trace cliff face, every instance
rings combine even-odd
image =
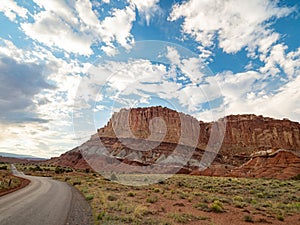
[[[295,150],[300,150],[300,124],[296,122],[292,122],[286,119],[284,120],[278,120],[261,116],[249,115],[242,115],[232,116],[234,115],[225,117],[226,123],[226,129],[224,141],[222,147],[225,150],[232,149],[235,155],[236,154],[244,153],[248,154],[253,153],[253,149],[258,150],[264,150],[272,148],[281,148]]]
[[[159,107],[145,108],[123,109],[119,112],[114,114],[105,127],[98,129],[96,134],[92,136],[90,140],[74,150],[63,155],[65,165],[68,160],[67,166],[75,164],[80,168],[86,166],[78,154],[82,153],[89,163],[94,162],[94,166],[103,165],[108,162],[112,162],[116,164],[123,162],[130,165],[151,165],[163,162],[169,166],[185,166],[182,170],[186,173],[200,174],[196,171],[199,166],[203,157],[215,158],[212,166],[205,171],[199,173],[205,175],[225,175],[233,168],[241,166],[253,157],[257,152],[270,149],[286,149],[298,154],[300,151],[300,124],[286,119],[282,120],[278,120],[261,116],[251,115],[231,115],[214,122],[207,123],[197,120],[190,116],[167,108]],[[262,166],[268,164],[271,168],[274,160],[267,160]],[[240,172],[241,176],[245,176],[248,167],[245,167],[244,172]],[[214,153],[214,147],[220,147],[218,154]],[[94,155],[98,154],[100,151],[102,155],[96,159]],[[293,164],[286,163],[282,166],[288,167]],[[191,160],[186,163],[186,156]],[[59,165],[59,158],[55,163]],[[222,134],[224,132],[224,138],[222,141]],[[209,150],[208,154],[204,150]],[[117,162],[112,160],[117,158]],[[108,165],[107,170],[111,169]],[[193,155],[189,155],[191,151]],[[248,164],[252,166],[256,165]]]
[[[119,113],[114,113],[112,117],[104,128],[98,129],[98,133],[99,137],[122,138],[141,139],[151,141],[172,143],[193,146],[197,145],[200,130],[199,123],[196,119],[191,116],[166,108],[160,107],[152,107],[149,108],[122,109]]]
[[[286,119],[279,120],[261,116],[251,115],[233,115],[223,118],[216,122],[207,123],[199,121],[192,117],[163,107],[150,107],[152,108],[123,109],[119,112],[114,114],[110,120],[104,128],[98,129],[98,133],[99,137],[120,138],[127,138],[140,139],[161,142],[180,144],[192,146],[196,146],[201,149],[206,149],[208,143],[214,126],[219,123],[225,125],[225,129],[220,130],[220,133],[224,131],[225,133],[220,153],[227,155],[245,155],[249,156],[256,151],[261,150],[266,150],[272,148],[281,148],[293,150],[300,150],[300,124]],[[198,140],[196,145],[195,140]]]

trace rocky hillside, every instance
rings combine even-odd
[[[296,153],[280,149],[272,152],[264,151],[263,150],[263,154],[257,154],[253,156],[253,158],[246,163],[241,166],[242,167],[235,168],[226,174],[228,176],[239,177],[272,178],[276,178],[283,179],[293,177],[300,174],[300,157]]]
[[[119,138],[133,138],[146,139],[154,141],[161,141],[159,131],[163,132],[166,128],[166,134],[163,141],[170,143],[176,143],[191,145],[190,141],[199,138],[198,146],[203,148],[207,145],[211,132],[213,126],[219,123],[225,124],[225,134],[222,146],[222,151],[227,151],[231,150],[233,154],[249,154],[253,153],[253,149],[265,150],[271,148],[300,149],[300,123],[290,121],[287,119],[279,120],[261,116],[252,115],[231,115],[214,122],[207,123],[197,120],[190,116],[167,108],[159,107],[146,108],[123,109],[119,112],[115,113],[104,128],[98,129],[98,133],[100,137],[105,137],[116,138],[116,133]],[[150,133],[149,121],[153,121],[152,126],[155,133]],[[180,140],[180,136],[184,136],[184,140]]]
[[[228,172],[243,165],[253,158],[257,152],[272,149],[287,149],[295,157],[294,153],[300,153],[300,124],[286,119],[278,120],[266,117],[253,115],[231,115],[213,122],[207,123],[199,121],[188,115],[163,107],[152,107],[148,108],[123,109],[119,112],[115,113],[105,127],[98,129],[96,134],[92,136],[90,140],[73,150],[64,154],[58,158],[49,161],[53,163],[81,168],[86,166],[85,159],[95,167],[101,169],[104,164],[107,169],[112,169],[107,165],[117,165],[121,162],[133,165],[147,166],[148,165],[163,164],[169,171],[171,167],[184,167],[180,172],[197,174],[198,167],[209,162],[214,159],[213,165],[206,171],[207,175],[223,175],[222,171]],[[238,176],[246,176],[244,171]],[[266,161],[265,165],[275,161]],[[162,172],[162,167],[157,169]],[[215,151],[220,148],[219,152]]]

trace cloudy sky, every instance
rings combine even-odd
[[[288,118],[295,121],[300,121],[300,52],[299,44],[300,28],[300,5],[297,0],[280,1],[276,0],[184,0],[59,0],[0,0],[0,128],[0,152],[28,154],[44,157],[56,156],[78,145],[86,137],[105,124],[113,112],[123,107],[162,105],[191,114],[201,120],[208,121],[225,115],[251,113],[279,118]]]

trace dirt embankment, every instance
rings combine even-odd
[[[0,197],[4,195],[8,194],[23,188],[27,186],[30,182],[28,179],[23,178],[14,176],[15,175],[10,175],[10,179],[11,178],[19,179],[20,181],[19,185],[15,187],[13,187],[9,189],[0,189]]]

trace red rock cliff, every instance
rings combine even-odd
[[[193,145],[188,141],[199,139],[198,146],[200,148],[205,149],[210,137],[212,128],[217,122],[205,123],[190,116],[167,108],[159,107],[152,107],[150,108],[123,109],[119,112],[114,114],[106,126],[98,130],[99,137],[116,137],[115,132],[119,138],[131,138],[146,139],[154,141],[161,141],[172,143],[179,143],[189,145]],[[225,132],[223,143],[221,148],[223,153],[236,154],[244,154],[249,155],[258,150],[264,150],[272,148],[281,148],[300,151],[300,124],[286,119],[280,120],[270,118],[252,115],[231,115],[218,120],[227,126],[225,130],[220,130],[220,132]],[[160,138],[160,134],[166,132],[162,141]],[[152,124],[155,133],[151,133],[150,129]]]

